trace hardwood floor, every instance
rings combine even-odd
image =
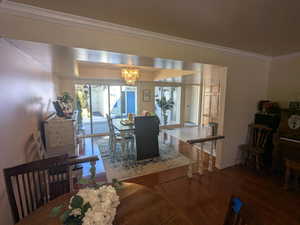
[[[127,181],[145,185],[154,189],[161,194],[177,208],[195,225],[222,225],[229,202],[230,197],[232,194],[240,197],[246,204],[255,219],[266,225],[300,225],[300,192],[288,192],[284,190],[282,185],[276,178],[260,176],[246,169],[238,167],[233,167],[203,175],[203,176],[194,175],[192,179],[186,178],[186,168],[179,168],[129,180]]]
[[[131,182],[148,186],[162,195],[175,207],[182,212],[189,221],[195,225],[222,225],[228,206],[231,195],[239,196],[245,203],[251,214],[253,219],[261,221],[255,225],[265,224],[266,225],[300,225],[300,191],[289,192],[284,190],[283,185],[283,178],[259,175],[248,169],[237,167],[228,168],[223,170],[215,170],[215,172],[207,172],[201,176],[194,174],[192,179],[186,178],[187,166],[178,168],[132,179],[126,180],[126,182]],[[102,172],[97,174],[98,180],[105,181],[105,172],[100,170]],[[187,149],[183,146],[181,153],[186,153]]]

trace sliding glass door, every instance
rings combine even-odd
[[[110,86],[110,92],[109,96],[110,102],[110,116],[113,118],[121,118],[121,105],[122,101],[121,96],[121,86]]]
[[[106,135],[109,131],[106,116],[107,113],[113,118],[123,118],[127,117],[128,113],[137,114],[137,88],[133,86],[109,85],[87,84],[75,84],[76,99],[76,103],[77,109],[79,113],[78,119],[79,131],[79,135],[85,136],[96,135]]]
[[[89,85],[90,87],[91,95],[90,93],[91,98],[90,111],[92,112],[91,115],[91,128],[92,132],[88,134],[104,134],[109,132],[109,129],[106,117],[106,114],[109,114],[108,95],[109,87],[106,85]]]

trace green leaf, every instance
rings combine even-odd
[[[83,205],[82,209],[82,213],[84,214],[89,210],[87,209],[91,208],[91,206],[89,202],[87,202],[87,203]]]
[[[65,224],[65,221],[69,218],[69,214],[70,214],[72,210],[70,209],[69,209],[65,211],[60,217],[61,222],[64,224]]]
[[[85,178],[81,178],[78,183],[84,185],[91,183],[90,182],[90,180]]]
[[[64,223],[64,225],[82,225],[82,220],[80,218],[72,216],[69,217],[68,216]]]
[[[121,189],[122,187],[122,182],[117,180],[118,179],[113,178],[112,181],[112,186],[117,190]]]
[[[72,208],[72,209],[81,208],[82,205],[84,201],[82,197],[78,195],[75,195],[72,199],[71,204],[70,204]]]
[[[96,184],[100,187],[106,184],[106,182],[96,182]]]
[[[59,205],[59,206],[52,208],[52,209],[49,216],[51,217],[55,217],[59,216],[60,212],[61,214],[61,209],[65,206],[63,205]]]

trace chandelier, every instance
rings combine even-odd
[[[139,70],[134,68],[124,68],[121,70],[122,76],[122,78],[125,80],[126,84],[130,85],[134,85],[135,83],[139,78]]]

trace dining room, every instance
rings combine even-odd
[[[30,220],[38,221],[45,212],[51,213],[51,207],[69,198],[68,192],[72,193],[76,190],[85,190],[81,187],[101,184],[124,185],[125,189],[117,194],[126,198],[128,192],[144,191],[144,196],[156,199],[159,208],[168,210],[161,216],[165,216],[175,209],[150,190],[139,185],[127,184],[126,181],[178,169],[184,171],[173,178],[187,177],[191,179],[193,175],[216,171],[224,137],[222,134],[226,78],[226,68],[221,66],[187,62],[169,59],[142,57],[112,52],[67,47],[19,40],[8,39],[2,41],[9,46],[15,46],[32,58],[42,58],[41,64],[46,64],[48,59],[44,56],[54,52],[58,56],[52,55],[56,61],[63,55],[65,60],[53,66],[56,70],[52,78],[55,89],[55,98],[49,99],[47,111],[39,123],[39,128],[33,131],[26,141],[24,149],[26,163],[3,170],[14,222],[26,223]],[[134,222],[136,218],[126,216],[126,208],[119,220],[125,220]],[[166,217],[166,221],[177,215],[174,210],[175,215]],[[179,221],[185,221],[184,217],[178,216]],[[49,223],[58,221],[50,218]]]
[[[299,170],[300,129],[299,58],[299,1],[244,0],[221,1],[201,0],[187,1],[159,0],[141,1],[137,0],[123,1],[90,0],[86,1],[49,0],[0,0],[0,156],[0,224],[7,225],[179,225],[242,225],[247,224],[300,225]]]
[[[77,130],[77,136],[81,144],[80,154],[88,156],[98,154],[101,160],[97,164],[97,172],[106,174],[108,182],[115,178],[122,180],[188,165],[190,156],[180,153],[180,143],[192,139],[196,139],[223,133],[223,121],[225,104],[226,78],[226,68],[221,66],[187,62],[168,59],[143,57],[112,52],[83,49],[75,49],[77,64],[78,77],[58,76],[59,93],[69,94],[74,100],[74,110],[78,112],[76,118]],[[197,149],[202,149],[206,157],[205,164],[211,164],[210,169],[220,167],[222,143],[211,146],[207,143],[203,146],[195,145]],[[193,162],[197,161],[200,156],[195,152]],[[133,73],[129,79],[123,73]],[[86,167],[83,174],[88,174],[90,170]],[[136,121],[140,121],[139,129],[136,129]],[[175,131],[176,135],[172,135]]]

